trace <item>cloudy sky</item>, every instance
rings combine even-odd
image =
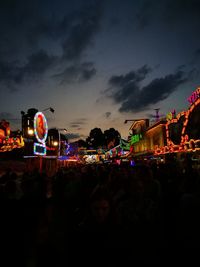
[[[61,0],[0,0],[0,119],[6,119],[10,122],[11,130],[21,129],[21,111],[26,111],[30,108],[36,108],[41,111],[49,107],[55,108],[55,112],[44,111],[47,118],[49,127],[67,128],[71,138],[84,138],[88,136],[91,129],[97,127],[105,130],[114,126],[126,139],[131,122],[124,125],[124,119],[150,118],[152,121],[155,114],[155,108],[160,108],[161,116],[174,109],[178,112],[188,108],[187,98],[200,84],[200,37],[199,33],[200,25],[200,0],[109,0],[104,1],[76,0],[71,1]]]

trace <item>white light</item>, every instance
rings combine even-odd
[[[53,144],[53,146],[58,146],[58,142],[56,141],[54,141]]]
[[[34,133],[33,129],[28,129],[28,134],[32,136]]]

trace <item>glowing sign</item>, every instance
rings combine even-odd
[[[132,135],[131,138],[131,144],[133,144],[139,142],[140,139],[142,139],[142,134],[134,134],[136,135]]]
[[[46,140],[48,132],[48,128],[46,119],[43,113],[42,112],[38,112],[35,114],[34,121],[34,132],[36,139],[37,137],[38,142],[44,144]]]
[[[44,144],[38,143],[34,143],[34,155],[46,155],[46,146]]]
[[[200,87],[195,90],[197,91],[194,91],[190,97],[187,98],[189,99],[187,99],[190,104],[193,104],[200,96]]]

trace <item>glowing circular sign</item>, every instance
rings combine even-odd
[[[38,112],[35,114],[34,121],[34,133],[38,141],[38,142],[42,143],[46,143],[45,142],[47,138],[48,131],[48,127],[46,119],[43,113],[42,112]]]

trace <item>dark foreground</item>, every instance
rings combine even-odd
[[[8,173],[0,178],[0,202],[1,215],[0,220],[1,266],[59,266],[141,266],[181,264],[199,264],[200,232],[200,181],[199,172],[187,163],[181,166],[176,162],[159,165],[153,164],[149,166],[140,165],[132,167],[127,165],[107,165],[73,166],[59,171],[55,177],[47,178],[44,174],[40,176],[37,172],[25,174],[19,177],[12,173]]]

